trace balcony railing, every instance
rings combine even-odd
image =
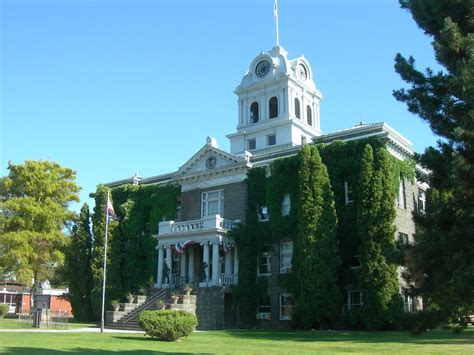
[[[179,222],[171,221],[164,221],[159,223],[158,231],[158,235],[163,235],[178,234],[192,232],[199,232],[209,230],[220,230],[226,232],[232,229],[236,226],[238,222],[233,221],[222,218],[218,215],[211,215],[198,220],[183,221]]]
[[[238,276],[233,274],[226,274],[222,273],[220,276],[220,278],[219,283],[225,286],[233,285],[237,285]]]

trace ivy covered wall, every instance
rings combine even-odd
[[[395,198],[401,176],[414,181],[415,170],[413,161],[400,161],[388,153],[383,139],[366,139],[306,147],[296,156],[274,161],[269,168],[255,168],[249,172],[247,180],[248,189],[247,224],[231,232],[239,249],[239,283],[236,291],[242,325],[250,326],[255,325],[258,302],[267,292],[266,277],[257,277],[257,259],[266,245],[286,241],[294,241],[293,263],[293,273],[278,275],[278,283],[282,289],[294,293],[297,301],[295,324],[302,327],[326,326],[340,320],[348,289],[359,289],[368,296],[360,312],[354,312],[352,321],[367,328],[382,329],[393,325],[395,313],[400,312],[402,306],[398,292],[394,218],[396,213]],[[289,216],[282,216],[281,207],[285,194],[290,194],[291,208]],[[375,157],[369,164],[372,170],[363,169],[364,151],[371,149]],[[268,206],[269,222],[259,222],[257,210],[262,206]],[[329,176],[330,193],[323,194],[325,170]],[[332,272],[339,292],[335,292],[328,281]],[[351,188],[350,203],[346,202],[345,183]],[[332,209],[336,210],[334,218],[330,218],[331,212],[322,219],[321,211],[327,212]],[[370,289],[368,285],[378,277],[384,280]],[[361,264],[359,268],[350,268],[357,255]],[[314,266],[327,277],[309,277],[316,272]],[[318,290],[325,281],[328,292],[318,292]],[[311,163],[305,162],[309,155],[317,159]],[[321,313],[321,305],[328,305],[325,312]],[[318,300],[311,299],[306,292],[312,293]],[[337,303],[337,308],[330,306],[335,299]],[[377,270],[378,274],[371,273],[367,270]],[[325,267],[331,260],[332,267]],[[372,214],[363,213],[374,209]],[[371,233],[367,234],[367,228],[371,228]],[[368,199],[363,196],[373,196]]]
[[[151,236],[157,233],[157,227],[161,220],[174,220],[180,188],[172,185],[136,185],[128,184],[111,189],[111,198],[118,220],[110,222],[108,231],[107,280],[107,303],[115,299],[122,299],[127,292],[137,293],[140,288],[145,288],[151,283],[155,282],[157,265],[156,240]],[[96,205],[92,218],[94,225],[94,248],[92,262],[94,285],[92,292],[92,300],[94,316],[100,316],[103,258],[104,252],[103,248],[105,225],[105,206],[107,195],[107,187],[99,185],[96,192],[91,196],[95,198]]]

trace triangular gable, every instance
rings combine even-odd
[[[237,156],[222,150],[210,144],[206,144],[177,171],[176,176],[178,178],[183,178],[189,175],[199,175],[199,173],[209,173],[215,171],[219,171],[238,166],[246,165],[247,161],[244,156]]]

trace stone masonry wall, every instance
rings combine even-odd
[[[223,287],[210,287],[208,288],[201,288],[197,289],[196,314],[198,318],[198,324],[197,329],[202,330],[215,330],[224,329],[224,314],[225,310],[224,303],[225,292]]]

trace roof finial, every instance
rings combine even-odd
[[[276,45],[279,46],[279,38],[278,21],[278,5],[277,0],[274,0],[274,12],[276,28]]]

